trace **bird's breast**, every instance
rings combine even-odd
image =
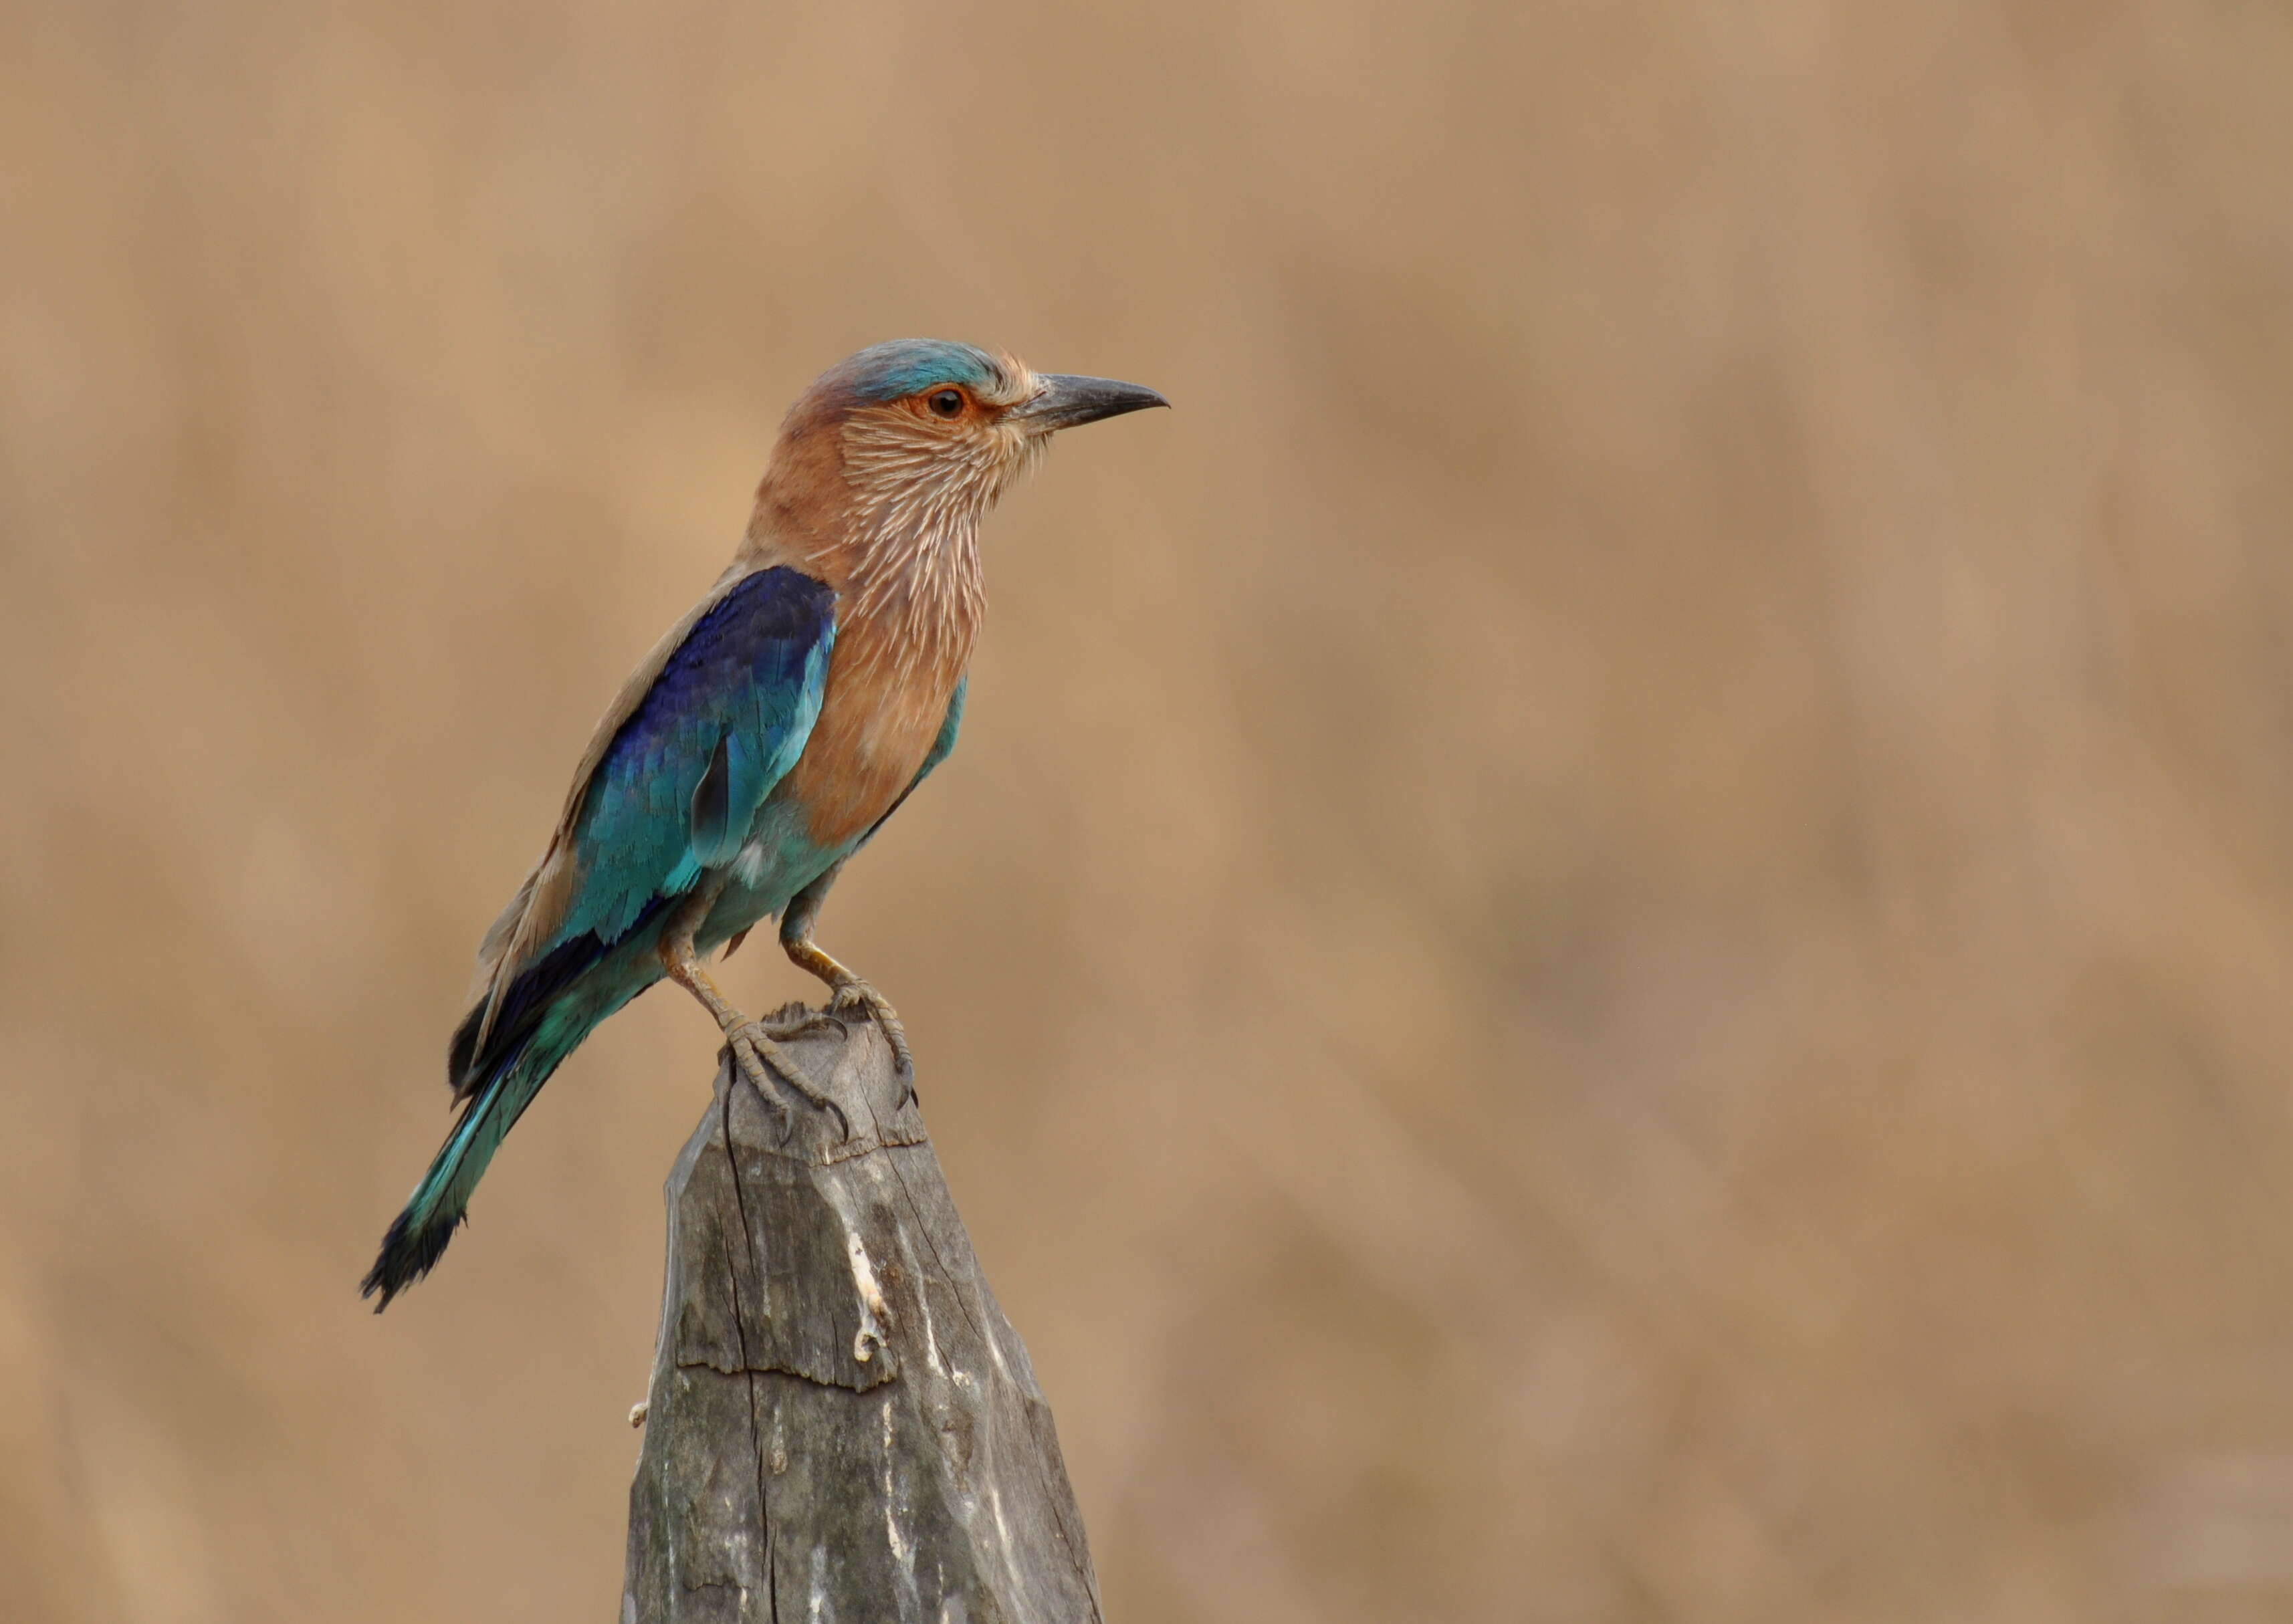
[[[807,838],[822,850],[843,850],[881,819],[912,783],[938,734],[971,650],[970,627],[936,626],[920,632],[898,624],[864,623],[839,626],[818,717],[801,755],[779,791],[805,810]]]

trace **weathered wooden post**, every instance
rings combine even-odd
[[[832,1114],[799,1108],[787,1125],[731,1066],[719,1067],[713,1103],[668,1177],[667,1279],[641,1455],[632,1489],[622,1624],[1082,1624],[1102,1617],[1083,1530],[1047,1408],[1021,1343],[991,1294],[942,1176],[918,1107],[895,1076],[888,1046],[872,1023],[854,1023],[848,1041],[829,1030],[788,1046],[843,1108],[853,1131],[847,1141]]]

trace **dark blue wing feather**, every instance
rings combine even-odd
[[[828,585],[784,566],[746,576],[697,621],[613,739],[592,775],[573,828],[573,851],[581,879],[552,945],[590,933],[604,943],[619,939],[655,899],[687,892],[704,869],[729,862],[746,838],[758,807],[798,757],[819,712],[834,634],[834,594]]]

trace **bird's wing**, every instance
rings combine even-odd
[[[745,839],[758,807],[800,754],[819,713],[834,633],[834,594],[827,585],[785,566],[729,577],[657,647],[599,724],[549,849],[489,934],[480,957],[481,980],[490,1006],[525,965],[584,933],[609,943],[626,932],[651,901],[690,890],[704,869],[729,862]]]

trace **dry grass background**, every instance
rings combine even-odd
[[[611,1618],[660,1270],[658,1183],[705,1098],[711,1034],[678,1000],[649,998],[587,1046],[519,1130],[442,1273],[377,1321],[353,1283],[448,1119],[439,1060],[477,936],[539,842],[596,711],[729,551],[782,408],[819,368],[878,337],[944,333],[1163,387],[1179,409],[1075,434],[990,529],[992,615],[962,751],[839,886],[822,934],[901,1003],[950,1177],[1053,1400],[1117,1620],[2245,1620],[2293,1615],[2293,19],[2274,4],[2115,0],[1073,6],[13,2],[0,39],[0,1618],[150,1623]],[[757,1005],[811,985],[753,948],[730,978]]]

